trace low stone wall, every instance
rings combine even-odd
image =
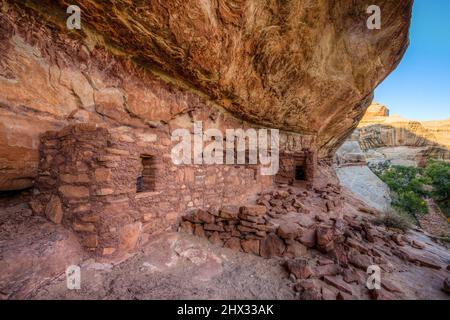
[[[219,209],[215,208],[211,208],[206,210],[198,209],[192,209],[184,216],[178,231],[209,239],[210,242],[238,251],[249,253],[267,258],[287,256],[292,258],[302,256],[306,253],[307,246],[313,247],[315,244],[315,230],[308,230],[303,228],[297,224],[284,223],[280,225],[279,222],[271,218],[268,214],[267,207],[262,205],[246,205],[241,207],[235,206],[226,206]]]

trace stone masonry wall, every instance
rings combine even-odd
[[[107,256],[116,255],[133,250],[145,235],[175,227],[181,214],[190,208],[209,207],[218,207],[245,202],[260,191],[269,188],[273,182],[273,177],[259,175],[259,165],[173,165],[170,152],[173,144],[167,131],[156,129],[141,129],[126,127],[107,127],[94,124],[75,124],[67,127],[60,131],[49,131],[41,137],[39,172],[35,192],[31,205],[35,213],[45,215],[53,222],[60,223],[73,230],[78,234],[84,247],[95,254]],[[154,181],[153,190],[137,192],[137,181],[142,172],[142,156],[153,156]],[[291,138],[282,135],[280,142],[283,149],[288,149]]]

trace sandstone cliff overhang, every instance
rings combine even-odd
[[[358,1],[199,1],[97,1],[3,0],[0,6],[0,190],[14,190],[32,187],[37,172],[39,136],[49,130],[57,130],[74,123],[97,123],[108,127],[121,125],[133,128],[160,128],[168,132],[188,120],[193,110],[201,109],[210,114],[196,120],[215,119],[215,125],[226,126],[225,113],[243,121],[241,126],[260,125],[314,138],[318,157],[329,157],[357,125],[372,99],[374,89],[398,64],[407,46],[412,1],[375,0],[381,9],[382,25],[380,30],[369,30],[366,26],[366,5]],[[81,30],[67,30],[67,5],[78,5],[81,9]]]
[[[368,4],[362,1],[261,1],[257,0],[203,1],[198,0],[133,2],[127,1],[72,1],[28,0],[23,5],[35,11],[44,19],[64,26],[67,16],[65,10],[69,4],[78,5],[82,11],[82,30],[75,35],[86,38],[92,32],[116,52],[154,71],[162,70],[204,92],[230,111],[249,121],[272,127],[319,135],[320,156],[329,156],[343,139],[357,124],[371,100],[373,90],[398,64],[408,44],[408,33],[412,4],[411,0],[379,0],[370,2],[381,7],[382,26],[380,30],[369,30],[366,25]]]

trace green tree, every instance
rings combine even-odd
[[[445,214],[450,218],[450,163],[442,162],[444,161],[429,160],[425,169],[424,174],[428,177],[433,188],[433,190],[431,194],[433,198],[439,205]]]
[[[399,166],[395,165],[384,171],[381,178],[388,186],[392,192],[393,204],[396,207],[401,211],[405,212],[412,216],[417,220],[418,216],[428,212],[427,205],[423,198],[429,195],[429,192],[425,189],[425,185],[430,183],[430,179],[423,174],[423,169],[414,167]]]

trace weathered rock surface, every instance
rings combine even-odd
[[[353,134],[337,151],[335,157],[336,166],[335,170],[341,184],[370,206],[380,211],[386,211],[390,209],[391,203],[389,188],[382,180],[369,169],[366,162],[366,154],[361,149],[357,137]]]
[[[0,16],[0,117],[0,165],[1,171],[0,190],[22,189],[31,186],[36,173],[38,134],[76,122],[103,122],[133,126],[164,125],[176,118],[182,122],[182,116],[196,103],[186,100],[184,90],[253,123],[316,135],[320,157],[328,156],[356,126],[372,98],[372,91],[398,64],[408,44],[408,31],[412,1],[380,0],[376,2],[385,14],[381,30],[369,30],[366,26],[366,4],[349,1],[315,2],[277,1],[220,1],[211,3],[202,1],[181,2],[177,1],[152,2],[145,5],[123,1],[108,2],[72,1],[82,9],[82,30],[66,30],[66,3],[62,1],[2,1]],[[170,88],[154,84],[155,77],[171,83]]]
[[[82,261],[83,252],[76,236],[70,231],[61,226],[48,222],[44,217],[33,216],[26,204],[21,204],[9,207],[0,207],[0,292],[5,298],[14,299],[21,299],[25,298],[38,287],[48,281],[52,280],[65,272],[68,266],[78,264]]]

